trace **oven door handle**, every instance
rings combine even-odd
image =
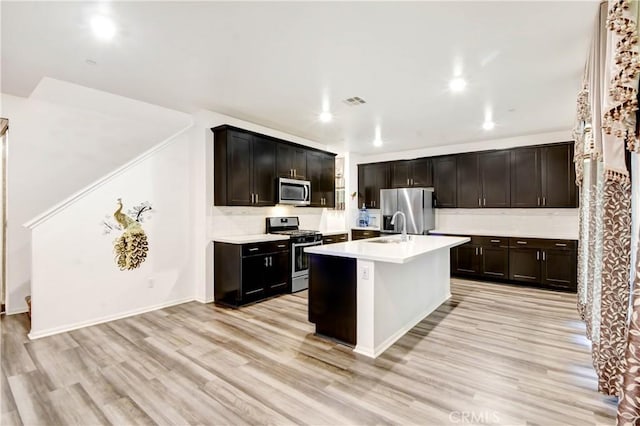
[[[322,245],[322,241],[315,241],[317,242],[301,243],[293,243],[292,245],[295,247],[306,247],[316,245]]]

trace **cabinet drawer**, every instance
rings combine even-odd
[[[495,237],[485,236],[479,237],[472,237],[472,241],[474,244],[478,244],[482,246],[489,247],[508,247],[509,243],[509,238],[501,237]]]
[[[360,230],[352,229],[352,240],[364,239],[371,238],[379,237],[380,235],[380,231],[376,230]]]
[[[333,235],[323,236],[323,244],[329,244],[348,241],[348,234],[344,233],[346,234],[341,234]]]
[[[278,252],[285,251],[289,251],[289,243],[286,239],[281,241],[260,242],[258,243],[244,244],[242,247],[242,256],[250,256],[268,253]]]
[[[513,238],[509,238],[509,245],[513,248],[529,248],[544,249],[567,250],[577,250],[577,241],[573,240],[548,239],[526,238]]]

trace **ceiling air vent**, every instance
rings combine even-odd
[[[345,103],[350,106],[356,106],[361,105],[366,103],[367,102],[363,99],[359,97],[355,96],[356,97],[351,97],[344,100],[342,101]]]

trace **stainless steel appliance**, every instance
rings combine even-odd
[[[431,230],[435,228],[435,219],[434,210],[432,204],[433,192],[433,188],[400,188],[396,189],[383,189],[380,193],[380,198],[382,221],[382,226],[381,231],[385,233],[400,233],[403,228],[403,219],[398,219],[391,225],[393,215],[398,211],[403,212],[406,219],[406,232],[409,234],[426,234]]]
[[[300,206],[305,206],[310,204],[311,196],[311,181],[286,178],[279,178],[277,187],[278,199],[278,204],[284,204]]]
[[[305,247],[313,246],[322,244],[322,234],[317,231],[305,230],[299,230],[299,217],[268,217],[266,220],[266,233],[288,235],[290,238],[290,247],[291,281],[292,292],[304,290],[308,288],[309,265],[308,256],[304,251]]]

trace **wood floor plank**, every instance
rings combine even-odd
[[[460,424],[464,414],[477,424],[530,425],[595,425],[615,423],[616,404],[612,399],[599,395],[583,324],[577,317],[575,295],[514,286],[452,279],[452,298],[413,328],[375,361],[354,353],[350,348],[313,335],[314,325],[307,322],[307,293],[299,292],[235,310],[193,302],[30,342],[26,314],[2,318],[2,425],[77,424],[359,424],[411,424],[430,425]]]

